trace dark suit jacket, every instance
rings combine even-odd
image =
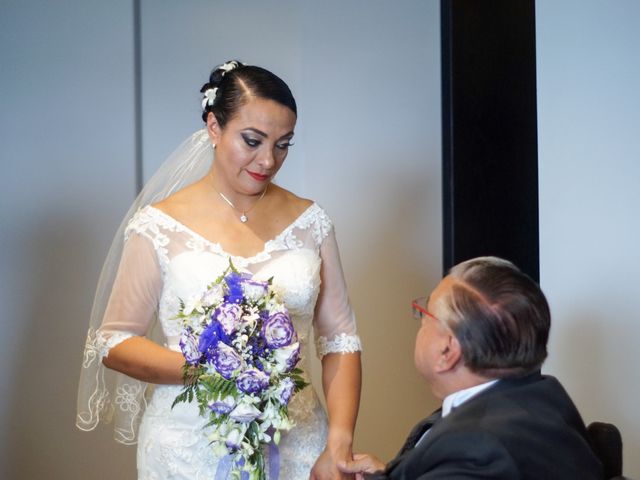
[[[422,422],[414,430],[398,456],[388,464],[384,473],[368,478],[398,480],[471,479],[539,480],[546,479],[579,480],[603,479],[602,466],[590,447],[584,423],[567,393],[555,378],[538,373],[515,379],[503,379],[458,407],[445,418],[434,424],[427,436],[414,448],[415,443],[431,422]]]

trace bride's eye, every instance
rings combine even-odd
[[[250,137],[251,136],[242,135],[243,139],[247,145],[251,147],[255,147],[259,146],[261,142],[257,139]]]
[[[285,150],[294,145],[294,143],[290,141],[280,144],[277,144],[276,147],[281,150]]]

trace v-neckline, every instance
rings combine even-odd
[[[171,222],[181,230],[210,246],[219,253],[227,256],[233,259],[241,259],[247,263],[251,263],[261,260],[264,256],[269,254],[273,250],[272,246],[292,229],[298,225],[302,219],[306,217],[317,204],[314,202],[307,207],[290,223],[278,234],[264,242],[263,248],[251,256],[247,257],[240,255],[235,255],[225,250],[221,243],[212,241],[189,227],[185,224],[169,214],[152,205],[148,205],[147,208],[152,210]]]

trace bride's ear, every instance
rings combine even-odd
[[[219,124],[215,116],[212,112],[209,112],[207,116],[207,131],[212,144],[217,144],[219,140],[221,129]]]

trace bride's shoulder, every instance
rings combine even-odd
[[[312,200],[298,196],[279,187],[281,191],[279,193],[282,197],[283,201],[287,206],[286,208],[289,213],[289,217],[296,228],[309,231],[314,237],[317,243],[320,244],[333,228],[333,222],[322,207]]]
[[[164,199],[151,205],[154,208],[174,218],[182,218],[186,214],[193,209],[194,204],[198,203],[198,197],[200,188],[197,183],[188,186],[176,192]]]
[[[271,185],[279,199],[279,203],[284,206],[296,217],[300,215],[310,208],[315,202],[309,199],[301,197],[283,188],[276,185]]]

